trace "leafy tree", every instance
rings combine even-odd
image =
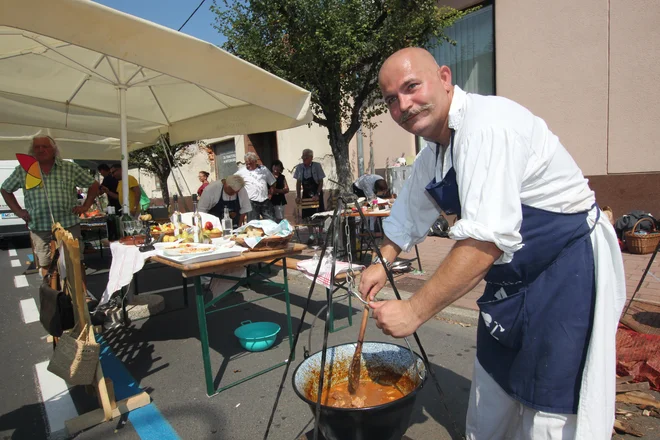
[[[438,42],[450,41],[442,31],[465,13],[446,7],[437,7],[437,0],[222,0],[225,7],[220,7],[215,0],[211,10],[217,14],[215,28],[227,37],[224,49],[274,74],[311,91],[314,122],[327,128],[329,141],[335,160],[339,181],[350,184],[352,176],[348,150],[348,145],[362,123],[367,128],[375,127],[373,118],[387,111],[380,97],[377,78],[380,67],[388,56],[401,48],[413,46],[427,46],[434,36]]]
[[[196,152],[195,148],[190,147],[197,142],[190,142],[173,145],[166,148],[162,142],[155,145],[138,150],[129,153],[129,168],[138,168],[157,178],[160,184],[163,196],[164,204],[169,207],[169,200],[168,177],[170,176],[173,166],[181,166],[189,163]]]

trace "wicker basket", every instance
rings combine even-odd
[[[174,236],[174,230],[172,230],[170,231],[165,232],[161,231],[150,231],[150,235],[155,238],[158,239],[161,235],[165,235]]]
[[[636,254],[648,254],[654,252],[660,241],[660,234],[656,229],[654,221],[648,218],[643,218],[636,222],[633,229],[624,233],[627,250],[631,253]],[[642,221],[649,221],[652,225],[652,230],[644,235],[635,234],[635,232]]]
[[[246,244],[244,239],[236,237],[235,240],[236,244],[247,248],[251,251],[262,251],[277,250],[286,248],[291,240],[294,234],[292,233],[285,237],[268,237],[264,238],[253,248],[251,248]]]
[[[49,371],[63,379],[68,383],[72,385],[89,385],[93,383],[99,359],[100,347],[93,338],[93,334],[91,334],[86,324],[77,339],[66,333],[61,336],[57,344],[52,357],[47,368]]]

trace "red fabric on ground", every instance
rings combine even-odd
[[[634,331],[619,323],[616,339],[617,359],[617,374],[621,376],[633,376],[635,382],[639,382],[648,381],[654,390],[660,391],[660,336],[643,334]]]

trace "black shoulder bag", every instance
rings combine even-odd
[[[64,331],[74,327],[74,315],[71,297],[63,291],[57,290],[51,287],[49,283],[52,276],[57,276],[56,268],[59,255],[59,251],[56,250],[47,274],[44,278],[39,290],[40,312],[40,321],[47,332],[54,337],[60,337]]]

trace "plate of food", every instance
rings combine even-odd
[[[165,256],[180,257],[194,257],[209,254],[215,251],[216,247],[213,245],[208,244],[192,243],[177,243],[163,248],[163,252]]]
[[[161,235],[174,235],[175,230],[174,229],[174,225],[171,223],[163,223],[165,224],[153,225],[150,228],[151,235],[157,237]],[[190,226],[186,224],[181,223],[179,227],[180,230],[184,230],[190,228]]]

